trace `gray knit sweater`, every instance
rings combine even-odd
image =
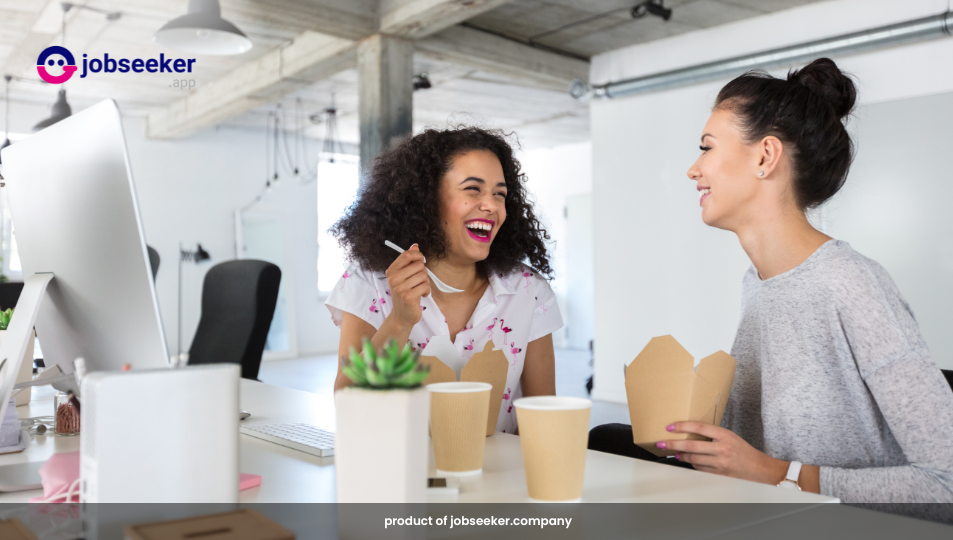
[[[890,276],[878,263],[857,253],[845,242],[831,239],[795,269],[767,280],[760,280],[753,266],[744,276],[741,320],[731,354],[738,360],[735,378],[722,424],[771,457],[820,466],[821,492],[849,503],[906,502],[953,502],[953,393],[931,357],[913,315]]]

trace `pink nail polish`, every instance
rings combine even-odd
[[[666,426],[666,430],[670,432],[674,431],[674,424],[673,424]]]
[[[680,453],[676,453],[675,455],[674,453],[674,457],[679,460],[681,460],[681,458]]]
[[[666,448],[666,443],[664,442],[657,442],[656,444],[657,448],[664,449]]]

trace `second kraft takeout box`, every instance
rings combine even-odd
[[[420,363],[430,367],[430,374],[423,382],[424,386],[434,383],[451,382],[484,382],[492,385],[487,422],[486,435],[490,437],[495,431],[503,397],[509,363],[502,350],[493,350],[493,340],[487,342],[482,352],[475,353],[468,361],[464,360],[447,336],[434,336],[429,342],[419,358]]]
[[[652,338],[648,344],[625,369],[625,383],[634,443],[657,456],[672,456],[675,451],[656,448],[656,442],[666,440],[708,440],[700,435],[668,432],[665,427],[677,421],[698,421],[720,426],[735,373],[735,359],[722,350],[702,359],[695,369],[694,358],[670,335]]]

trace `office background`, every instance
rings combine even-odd
[[[568,327],[554,336],[560,352],[560,370],[586,375],[590,340],[595,340],[595,399],[624,403],[620,365],[631,360],[651,336],[672,333],[697,357],[730,347],[739,315],[741,277],[749,264],[734,235],[706,227],[699,218],[696,191],[684,174],[697,155],[697,140],[722,80],[617,99],[578,102],[551,84],[521,80],[418,54],[413,71],[429,73],[434,85],[414,93],[414,130],[471,122],[516,132],[522,144],[519,154],[542,216],[553,237],[557,295]],[[357,69],[349,69],[187,136],[164,140],[149,137],[149,112],[184,95],[147,81],[121,87],[83,81],[68,84],[74,112],[118,91],[147,240],[163,257],[156,283],[169,349],[177,349],[178,243],[191,250],[199,241],[217,263],[238,255],[235,210],[279,217],[288,349],[270,353],[272,359],[327,357],[337,350],[338,334],[323,304],[332,270],[344,271],[334,246],[323,232],[344,208],[321,210],[329,200],[342,201],[335,184],[355,185],[358,173]],[[911,305],[940,368],[953,369],[953,243],[949,239],[951,184],[947,181],[953,107],[953,38],[939,39],[834,59],[860,81],[860,103],[849,125],[857,143],[857,158],[844,191],[814,217],[819,226],[887,267]],[[591,57],[589,82],[608,82],[937,14],[949,8],[950,0],[853,0],[744,2],[666,1],[675,13],[668,23],[653,17],[572,30],[560,44]],[[280,182],[251,208],[272,168],[266,123],[279,102],[290,119],[300,98],[311,113],[332,105],[338,108],[340,151],[335,169],[323,153],[318,181],[302,184],[282,171]],[[560,2],[513,2],[506,12],[489,11],[476,22],[488,26],[510,18],[548,27],[631,2],[580,2],[572,14]],[[11,86],[10,131],[20,138],[48,114],[56,89],[16,82]],[[115,49],[126,37],[122,19],[100,33],[103,21],[85,13],[70,20],[67,41],[95,52]],[[202,278],[212,264],[183,265],[183,350],[187,350],[199,319]],[[197,71],[197,90],[249,59],[208,60],[208,72]],[[303,138],[312,156],[318,156],[327,123],[309,123]],[[40,25],[55,2],[37,2],[33,14],[5,24]],[[289,36],[253,36],[267,50]],[[10,245],[6,243],[4,267],[12,277]],[[22,63],[11,51],[5,68]],[[346,9],[359,14],[363,4],[354,3]],[[151,42],[136,47],[158,53]]]
[[[592,102],[596,374],[595,399],[625,402],[621,363],[629,361],[652,336],[671,333],[698,359],[719,349],[730,350],[738,322],[743,274],[750,264],[735,235],[704,226],[699,216],[694,185],[685,174],[698,155],[698,141],[716,95],[727,80],[716,81],[637,96]],[[914,311],[935,360],[943,369],[953,369],[953,245],[948,236],[952,215],[941,207],[953,195],[946,148],[953,140],[948,129],[953,111],[953,40],[942,39],[838,58],[838,65],[859,80],[859,104],[849,124],[856,146],[856,157],[844,189],[813,218],[821,229],[886,267]],[[927,0],[901,3],[839,0],[817,3],[599,55],[593,59],[591,82],[597,83],[648,74],[933,15],[947,9],[947,1]],[[622,278],[626,287],[606,286]]]

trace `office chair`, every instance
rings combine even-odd
[[[153,279],[155,280],[157,272],[158,271],[161,259],[159,253],[152,247],[147,245],[147,247],[150,263]]]
[[[276,305],[281,277],[281,270],[274,264],[258,260],[245,259],[224,262],[216,265],[209,270],[204,278],[200,321],[189,352],[189,365],[227,362],[240,364],[243,378],[257,380],[262,356]]]
[[[953,370],[948,370],[940,369],[951,388],[952,391],[953,389]]]
[[[9,281],[0,283],[0,310],[4,310],[10,308],[15,308],[20,294],[24,286],[24,282],[11,282]]]

